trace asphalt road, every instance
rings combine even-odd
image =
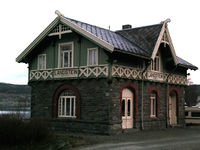
[[[112,136],[97,136],[91,135],[89,136],[85,136],[85,138],[92,141],[93,139],[94,144],[89,146],[77,148],[77,150],[200,150],[200,127],[187,127],[185,128],[178,128],[162,130],[150,131],[139,131],[135,133],[123,134]]]

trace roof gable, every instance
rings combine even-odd
[[[92,25],[65,17],[60,13],[41,34],[16,58],[16,62],[23,62],[27,63],[26,58],[32,51],[46,36],[58,35],[60,39],[62,34],[69,33],[74,31],[92,41],[98,45],[104,48],[112,53],[114,51],[118,51],[126,53],[147,59],[154,59],[158,51],[160,44],[163,43],[168,44],[172,53],[173,59],[176,65],[180,63],[177,58],[167,26],[169,19],[159,24],[148,26],[136,28],[122,30],[114,32],[109,30],[105,29]],[[188,67],[192,64],[185,63],[184,65],[184,60],[181,61],[184,67]],[[191,67],[194,68],[193,64]]]
[[[170,36],[169,31],[167,27],[167,23],[171,21],[167,19],[167,20],[163,22],[162,28],[160,32],[160,34],[155,45],[154,49],[152,53],[151,57],[154,61],[154,57],[155,58],[158,51],[159,47],[161,43],[168,44],[170,48],[174,62],[177,66],[178,62],[175,51],[172,41]]]
[[[158,38],[160,34],[160,32],[162,28],[162,24],[157,24],[155,25],[142,27],[136,28],[127,29],[123,30],[116,31],[116,33],[120,34],[121,35],[132,42],[133,43],[134,43],[140,47],[149,54],[149,58],[150,57],[153,51],[156,44]]]

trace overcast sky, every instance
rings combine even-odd
[[[18,55],[46,28],[57,15],[55,14],[55,10],[58,10],[67,17],[105,28],[109,28],[114,31],[121,29],[122,24],[130,24],[134,27],[156,24],[170,17],[171,21],[168,25],[173,44],[177,55],[178,56],[199,67],[200,67],[200,45],[199,47],[200,39],[199,37],[200,33],[200,0],[122,0],[66,0],[1,0],[0,3],[0,47],[0,82],[19,84],[27,84],[28,80],[28,72],[27,65],[22,63],[18,64],[15,60]],[[189,70],[192,81],[196,84],[200,84],[200,71],[191,71]]]

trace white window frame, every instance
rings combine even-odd
[[[96,47],[94,48],[88,48],[87,62],[87,65],[90,66],[97,66],[98,64],[98,56],[99,58],[98,54],[99,56],[98,52],[98,48]],[[89,57],[90,51],[94,51],[95,50],[96,51],[96,55],[93,57],[92,55],[92,64],[90,64],[90,55]],[[94,60],[96,59],[96,64],[94,64]]]
[[[74,46],[73,42],[69,42],[65,43],[59,43],[58,48],[58,68],[73,68],[74,64]],[[61,63],[61,59],[61,46],[65,46],[63,45],[72,45],[72,50],[67,50],[62,52],[65,53],[69,53],[69,55],[71,51],[71,66],[69,65],[70,59],[68,59],[68,66],[66,67],[64,67],[64,55],[62,55],[63,56],[62,61]]]
[[[156,117],[157,107],[157,94],[155,93],[151,93],[150,100],[150,117],[152,117],[152,118]]]
[[[46,68],[46,54],[41,54],[39,55],[38,56],[38,62],[37,60],[38,65],[36,66],[38,66],[38,70],[45,70]],[[40,57],[44,57],[45,59],[44,58],[44,63],[43,66],[45,67],[41,68],[40,67]]]
[[[76,96],[60,96],[58,102],[58,117],[72,118],[76,118]],[[66,114],[67,110],[67,105],[66,105],[67,103],[67,99],[70,99],[70,108],[69,113],[70,111],[69,115]],[[65,102],[64,109],[63,107],[63,97]],[[72,106],[72,99],[74,99],[74,105]],[[73,106],[73,116],[72,113],[72,108]],[[63,112],[65,113],[62,113]]]
[[[161,59],[160,54],[159,52],[151,63],[151,70],[154,71],[160,72],[161,68]],[[156,63],[156,64],[155,65],[155,63]]]

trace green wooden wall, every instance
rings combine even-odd
[[[42,54],[46,54],[46,69],[57,68],[58,68],[58,53],[59,45],[60,43],[64,43],[73,42],[74,50],[73,55],[74,53],[74,67],[83,66],[87,66],[87,62],[88,48],[98,48],[98,63],[99,65],[104,64],[108,64],[108,56],[105,52],[105,50],[101,48],[92,42],[85,38],[75,33],[70,33],[68,34],[62,35],[62,37],[60,40],[57,35],[57,37],[56,40],[52,38],[48,44],[38,52],[38,54],[33,57],[30,62],[29,65],[30,70],[37,70],[38,55]],[[36,49],[41,49],[39,48],[38,48]]]

